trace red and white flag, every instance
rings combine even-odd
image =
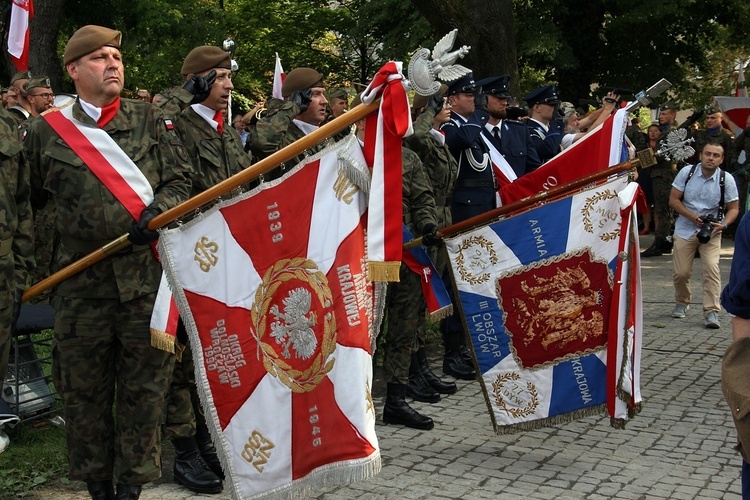
[[[510,184],[500,188],[500,196],[504,205],[572,181],[599,170],[607,168],[627,160],[628,154],[624,139],[628,113],[625,109],[620,109],[603,123],[581,139],[536,170],[519,178]]]
[[[15,66],[18,71],[24,71],[28,70],[29,42],[29,24],[34,15],[34,9],[32,0],[12,0],[12,6],[8,34],[8,51]]]
[[[746,127],[747,120],[750,115],[750,97],[737,97],[715,96],[714,99],[723,113],[723,125],[736,136],[741,133]]]
[[[375,431],[375,411],[372,399],[372,347],[382,310],[378,291],[383,284],[374,284],[368,275],[366,233],[368,195],[348,178],[343,164],[356,167],[360,175],[369,175],[359,144],[353,137],[308,159],[278,181],[263,183],[255,190],[219,204],[195,220],[160,234],[159,249],[190,338],[195,361],[199,391],[233,496],[237,498],[254,498],[270,494],[303,495],[317,487],[369,479],[380,471],[380,454]]]
[[[275,66],[273,84],[272,93],[272,97],[279,99],[283,99],[282,92],[282,85],[284,81],[286,76],[282,67],[280,59],[277,52],[275,54]]]

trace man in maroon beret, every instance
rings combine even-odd
[[[311,68],[297,68],[287,75],[282,86],[282,95],[286,101],[272,111],[270,105],[268,114],[258,121],[248,140],[254,158],[259,159],[265,158],[317,129],[326,117],[327,102],[322,74]],[[306,157],[316,153],[328,145],[329,141],[323,141],[295,158],[266,174],[264,178],[268,180],[279,177]]]
[[[80,29],[68,40],[62,59],[79,97],[70,105],[48,111],[31,123],[23,143],[31,170],[32,201],[38,210],[50,200],[56,207],[56,228],[60,235],[55,265],[61,269],[126,233],[133,246],[98,262],[58,285],[52,303],[56,310],[53,376],[65,410],[69,478],[86,482],[92,499],[138,499],[142,485],[161,477],[161,449],[160,424],[174,359],[174,340],[165,333],[150,329],[150,321],[163,270],[151,246],[159,234],[147,228],[151,218],[187,199],[190,192],[188,174],[192,169],[183,146],[161,110],[145,102],[120,98],[125,74],[120,48],[121,32],[91,24]]]

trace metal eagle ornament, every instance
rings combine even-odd
[[[694,138],[687,138],[687,129],[677,129],[668,133],[665,140],[659,150],[655,153],[671,161],[679,162],[683,162],[694,156],[695,149],[688,144],[694,142]]]
[[[451,52],[456,39],[458,29],[454,29],[442,38],[435,46],[432,52],[426,48],[420,48],[411,58],[408,66],[409,86],[417,93],[424,96],[431,96],[439,91],[441,84],[438,80],[447,81],[453,81],[471,72],[468,68],[454,63],[468,53],[471,47],[465,45],[457,50]]]

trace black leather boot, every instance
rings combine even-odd
[[[655,238],[651,246],[641,253],[642,258],[654,257],[663,255],[662,248],[662,238]]]
[[[419,363],[414,352],[411,358],[409,373],[409,382],[406,389],[406,394],[416,400],[429,403],[435,403],[440,401],[440,394],[433,389],[422,376],[419,370]]]
[[[443,371],[446,375],[450,375],[463,380],[474,380],[476,377],[476,372],[470,365],[465,362],[461,355],[459,350],[447,352],[446,351],[443,363]]]
[[[440,379],[430,368],[427,359],[425,347],[420,347],[414,355],[416,359],[419,370],[419,372],[424,380],[436,391],[440,394],[453,394],[458,391],[455,382],[447,382]],[[414,358],[412,361],[412,366],[414,363]]]
[[[193,492],[214,494],[222,492],[222,482],[209,467],[202,458],[195,438],[176,438],[172,440],[176,452],[174,464],[174,480],[177,484],[181,484]]]
[[[221,479],[225,479],[224,473],[209,431],[204,422],[202,422],[197,425],[196,438],[201,456],[214,474]]]
[[[671,236],[667,236],[666,238],[661,240],[660,249],[663,254],[668,254],[672,252],[673,248],[673,237]]]
[[[406,385],[402,384],[388,384],[387,388],[387,392],[383,415],[383,421],[387,423],[401,425],[417,429],[428,430],[432,429],[434,426],[433,420],[428,417],[423,416],[410,407],[405,401]]]
[[[93,481],[87,482],[87,488],[92,500],[114,500],[115,494],[113,483],[110,479],[109,481]]]
[[[123,484],[117,484],[116,500],[138,500],[141,493],[142,487],[141,485]]]

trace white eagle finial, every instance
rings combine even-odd
[[[282,300],[284,307],[284,313],[280,312],[277,305],[273,305],[269,311],[277,318],[270,326],[272,331],[271,336],[276,339],[277,344],[282,345],[283,349],[282,355],[288,360],[291,356],[289,350],[290,346],[294,349],[297,357],[304,359],[308,359],[314,355],[317,344],[317,339],[312,328],[318,322],[315,313],[310,311],[312,300],[310,292],[302,287],[290,291],[287,297]]]

